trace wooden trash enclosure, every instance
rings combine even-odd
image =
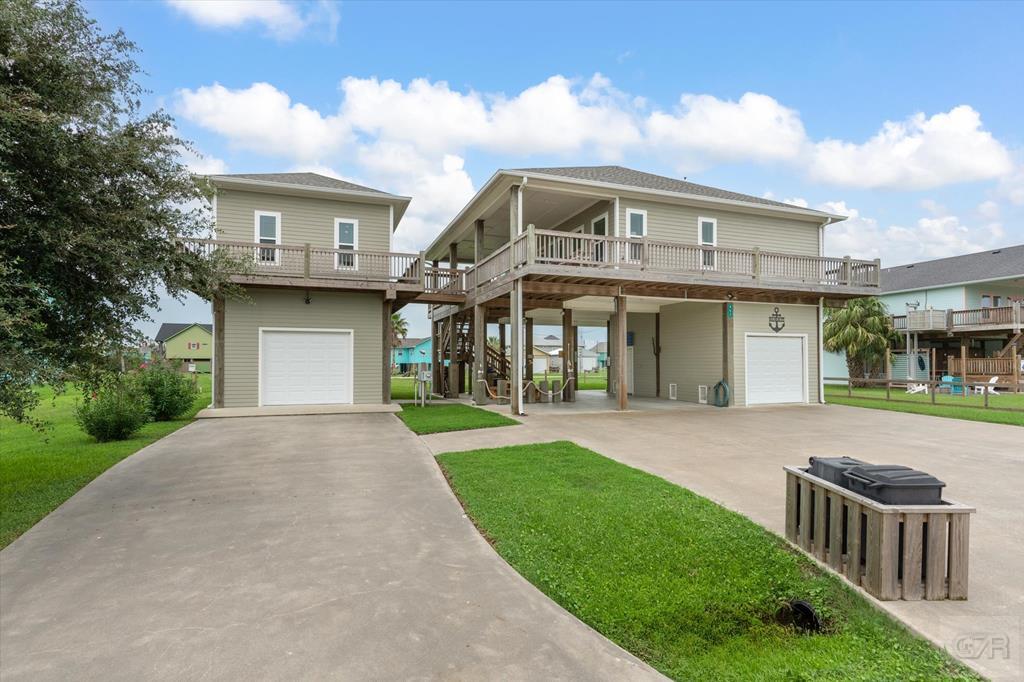
[[[953,502],[936,505],[885,505],[816,477],[795,466],[786,466],[786,539],[880,600],[966,600],[968,594],[969,520],[975,508]]]

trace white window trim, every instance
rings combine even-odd
[[[744,337],[744,384],[743,407],[751,407],[747,397],[747,390],[749,386],[749,338],[754,337],[776,338],[781,337],[802,339],[802,393],[802,403],[755,403],[755,406],[769,404],[809,404],[809,388],[808,345],[809,341],[807,333],[783,333],[745,332]]]
[[[590,222],[590,234],[593,235],[595,234],[594,229],[595,224],[604,218],[605,224],[605,234],[602,236],[609,236],[609,216],[608,212],[605,212],[593,218]]]
[[[340,225],[343,223],[349,223],[353,225],[353,238],[352,251],[358,251],[359,233],[359,223],[358,219],[336,217],[334,220],[334,241],[333,248],[340,251]],[[341,270],[353,270],[358,268],[358,258],[356,254],[353,254],[352,265],[341,265],[341,253],[335,253],[335,268]]]
[[[254,241],[258,244],[262,243],[260,235],[260,218],[266,216],[270,216],[275,218],[277,227],[274,243],[278,245],[282,244],[282,236],[283,228],[281,212],[255,210],[254,215]],[[276,249],[273,250],[274,258],[270,261],[266,261],[260,260],[260,250],[255,251],[255,258],[258,265],[280,265],[280,250]]]
[[[699,246],[708,246],[717,247],[717,219],[703,216],[698,216],[697,221],[697,242]],[[709,243],[703,241],[703,223],[710,222],[713,226],[713,241]],[[701,266],[713,269],[717,269],[717,252],[711,252],[713,256],[712,261],[712,265],[708,266],[704,265],[704,254],[702,250],[701,255]]]
[[[581,224],[569,232],[576,234],[581,234],[585,233],[585,224]]]
[[[647,236],[648,232],[648,215],[646,210],[631,208],[626,208],[626,237],[631,238],[642,238]],[[643,219],[643,230],[641,236],[633,235],[631,231],[631,216],[634,215],[641,215]]]
[[[354,328],[316,328],[294,327],[258,327],[258,353],[257,357],[258,379],[257,387],[258,395],[258,407],[263,407],[262,387],[263,383],[263,370],[262,359],[264,355],[264,331],[303,332],[332,333],[348,333],[350,337],[350,346],[349,359],[350,379],[348,389],[348,404],[354,404],[354,395],[355,369],[354,364],[355,338]]]

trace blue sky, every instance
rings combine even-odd
[[[165,106],[206,158],[189,161],[199,171],[254,172],[316,170],[415,197],[397,236],[397,246],[417,250],[436,233],[497,167],[615,163],[758,195],[831,208],[852,217],[829,234],[828,253],[881,258],[886,265],[1024,242],[1024,3],[879,4],[457,3],[186,2],[88,2],[89,10],[105,29],[122,28],[138,45],[151,107]],[[208,306],[194,301],[153,314],[158,321],[207,320]],[[427,333],[423,312],[410,307],[413,336]]]

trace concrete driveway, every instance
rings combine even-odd
[[[188,426],[112,468],[0,554],[0,675],[4,680],[91,679],[656,679],[661,676],[563,611],[514,572],[489,547],[464,516],[424,445],[391,414],[205,420]]]
[[[963,636],[979,634],[1010,638],[1010,657],[992,650],[965,661],[993,679],[1024,679],[1021,651],[1024,637],[1024,428],[833,405],[722,410],[706,407],[595,414],[569,414],[532,405],[523,426],[427,436],[424,441],[436,452],[565,439],[675,482],[743,514],[783,536],[785,484],[783,464],[805,464],[810,455],[848,455],[876,463],[900,463],[928,471],[946,482],[945,497],[978,507],[971,521],[969,600],[965,602],[884,602],[884,607],[931,640],[954,651]]]

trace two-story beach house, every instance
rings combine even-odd
[[[822,401],[820,331],[824,304],[878,292],[879,262],[823,256],[823,230],[844,217],[615,166],[499,170],[421,254],[392,253],[390,240],[411,199],[308,173],[215,176],[217,232],[213,240],[186,240],[187,249],[227,250],[244,265],[232,279],[247,288],[251,300],[214,300],[214,406],[245,407],[290,404],[380,403],[389,401],[390,312],[412,302],[431,305],[434,391],[452,395],[470,391],[478,403],[494,399],[500,382],[515,414],[536,396],[532,361],[533,325],[561,325],[567,382],[559,388],[566,400],[574,400],[579,349],[571,347],[578,326],[605,326],[608,331],[609,403],[626,410],[632,396],[741,406]],[[487,346],[487,326],[496,324],[507,355]]]

